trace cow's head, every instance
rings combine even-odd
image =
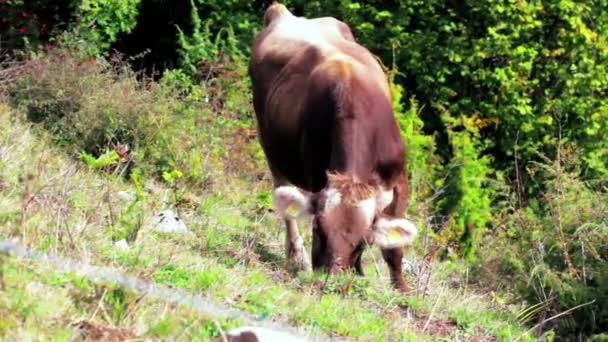
[[[275,207],[281,216],[294,219],[304,215],[312,216],[313,222],[313,239],[312,260],[314,268],[325,267],[332,273],[340,272],[348,268],[353,267],[366,245],[376,245],[383,249],[405,246],[413,241],[417,231],[415,224],[405,219],[386,216],[382,211],[393,201],[393,189],[386,190],[379,186],[366,184],[345,176],[334,174],[329,174],[327,187],[316,193],[307,192],[294,186],[283,186],[275,189],[274,196]]]

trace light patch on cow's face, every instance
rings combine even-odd
[[[388,190],[384,190],[380,191],[377,197],[377,203],[378,211],[382,211],[389,205],[390,205],[393,200],[393,191],[394,190],[390,189]]]
[[[330,188],[325,191],[326,200],[325,203],[325,208],[322,210],[327,213],[331,212],[336,208],[341,205],[342,201],[342,196],[340,192],[336,189],[332,188]]]
[[[357,206],[361,214],[365,218],[365,222],[370,225],[373,220],[374,216],[376,212],[377,204],[376,198],[372,197],[369,198],[361,201],[360,201]]]
[[[358,214],[362,216],[365,222],[370,225],[376,212],[377,204],[377,200],[375,197],[371,197],[360,201],[354,205],[352,205]],[[325,215],[329,215],[337,208],[344,204],[342,194],[338,190],[333,188],[328,188],[330,189],[325,190],[325,205],[322,211]]]

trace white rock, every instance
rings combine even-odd
[[[36,281],[28,283],[26,287],[29,292],[33,293],[37,293],[42,291],[45,290],[45,285],[39,282],[34,282]]]
[[[145,230],[149,230],[166,233],[180,233],[187,232],[188,230],[185,224],[173,211],[169,210],[165,210],[155,215],[150,219],[148,224],[146,225]]]
[[[131,190],[126,190],[128,191],[118,191],[116,194],[117,197],[121,200],[126,202],[135,200],[135,192]]]
[[[228,337],[228,341],[233,342],[259,341],[260,342],[302,342],[307,341],[302,338],[293,336],[289,334],[258,327],[244,326],[232,330],[227,333]]]
[[[115,242],[115,247],[120,250],[124,251],[128,251],[130,247],[125,239],[120,240]]]
[[[415,266],[414,261],[403,258],[402,261],[403,268],[405,272],[412,273],[416,272],[415,271]]]

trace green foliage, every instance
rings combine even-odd
[[[154,276],[154,280],[159,283],[163,284],[172,285],[181,288],[190,288],[190,279],[193,278],[193,273],[194,272],[178,268],[173,265],[166,265],[158,269]]]
[[[525,319],[550,317],[577,306],[581,306],[556,322],[547,322],[545,329],[553,329],[557,336],[587,336],[602,332],[603,324],[608,318],[608,289],[607,285],[608,264],[605,259],[605,247],[608,242],[608,199],[605,193],[596,192],[585,182],[581,180],[581,157],[576,148],[566,146],[558,149],[556,160],[545,159],[543,163],[534,164],[531,168],[536,172],[543,172],[547,177],[544,195],[530,207],[505,214],[506,230],[489,245],[484,253],[501,263],[502,267],[510,276],[509,280],[515,285],[521,295],[532,305]],[[490,252],[501,251],[497,255]]]
[[[94,169],[102,169],[110,165],[115,163],[119,160],[119,156],[117,152],[113,150],[107,151],[98,157],[97,158],[83,151],[80,156],[83,161],[90,167]]]
[[[141,0],[84,0],[79,4],[78,11],[80,21],[78,31],[82,37],[89,43],[90,53],[94,56],[102,53],[106,53],[111,44],[116,41],[119,34],[129,32],[134,28],[137,23],[138,9]]]
[[[256,195],[256,203],[258,208],[263,209],[271,209],[272,207],[272,195],[270,191],[261,191],[263,192],[258,192]]]
[[[172,318],[167,317],[160,319],[152,328],[151,326],[150,332],[153,336],[157,337],[161,337],[169,335],[176,328],[173,323],[171,319]]]
[[[487,182],[491,171],[489,166],[490,162],[488,157],[479,155],[482,149],[478,140],[479,132],[473,123],[474,119],[463,116],[459,121],[446,114],[445,118],[448,129],[448,136],[452,149],[452,158],[448,167],[451,176],[446,187],[446,192],[439,198],[439,204],[445,212],[451,215],[453,222],[451,230],[447,231],[448,239],[458,242],[457,246],[462,250],[459,254],[464,256],[471,261],[476,260],[476,248],[486,230],[486,225],[492,219],[490,193]]]
[[[134,200],[129,202],[124,206],[121,207],[121,211],[119,216],[114,224],[111,228],[112,234],[112,241],[119,241],[124,239],[128,242],[133,242],[136,238],[138,233],[142,227],[144,218],[144,210],[142,202],[143,197],[138,196],[136,191],[136,195]]]
[[[172,184],[174,183],[183,176],[183,173],[181,171],[177,170],[173,170],[170,172],[166,172],[168,171],[163,172],[162,176],[165,181],[170,184]]]
[[[212,177],[222,178],[224,171],[231,173],[249,171],[252,178],[260,172],[263,159],[255,140],[251,111],[246,93],[248,82],[241,78],[246,69],[242,64],[228,65],[217,65],[219,75],[227,75],[221,82],[210,79],[206,87],[193,85],[184,73],[179,71],[168,72],[159,83],[143,84],[138,82],[134,73],[121,62],[111,64],[103,60],[81,59],[58,48],[53,53],[32,62],[37,68],[30,68],[9,90],[12,101],[24,111],[28,119],[51,131],[56,142],[75,155],[82,155],[91,167],[103,167],[106,162],[112,164],[108,171],[127,176],[133,165],[137,165],[139,176],[163,179],[176,187],[182,184],[194,185],[193,190],[205,189],[213,184]]]
[[[236,39],[231,20],[225,20],[232,16],[232,13],[226,12],[221,12],[224,18],[219,19],[225,24],[215,30],[211,30],[214,25],[214,18],[208,18],[204,21],[200,18],[199,9],[195,3],[195,0],[190,0],[191,6],[191,22],[193,27],[192,32],[189,36],[178,27],[178,42],[180,47],[181,63],[181,68],[189,75],[196,78],[200,78],[204,77],[202,67],[206,64],[208,65],[215,62],[217,58],[221,57],[220,52],[232,57],[242,57],[241,48],[238,44],[239,40]]]
[[[402,86],[395,83],[394,79],[398,71],[394,65],[389,75],[392,95],[394,114],[401,131],[402,136],[406,147],[406,160],[408,172],[408,179],[410,184],[409,195],[411,205],[413,210],[420,209],[421,201],[432,196],[436,185],[434,183],[441,166],[435,152],[435,140],[433,136],[425,134],[423,130],[424,123],[419,115],[420,111],[418,101],[412,97],[409,101],[409,108],[405,109],[403,95],[404,90]]]
[[[141,170],[137,168],[131,171],[130,178],[135,188],[135,192],[136,200],[141,201],[145,200],[145,195],[143,189],[143,182],[144,180],[141,173]]]
[[[128,296],[125,290],[119,287],[117,287],[108,291],[105,300],[106,304],[110,309],[113,316],[114,321],[118,323],[118,322],[122,321],[124,317],[127,312],[128,306]]]

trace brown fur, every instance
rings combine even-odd
[[[328,175],[328,187],[336,189],[341,194],[344,201],[351,205],[356,204],[363,200],[367,199],[376,195],[381,188],[377,186],[362,182],[354,176],[336,172],[330,172]]]
[[[324,267],[333,272],[348,267],[354,267],[362,274],[361,253],[371,232],[369,219],[362,217],[352,205],[362,200],[372,197],[381,189],[394,189],[393,201],[384,212],[394,216],[403,216],[407,203],[407,178],[405,174],[405,148],[392,109],[392,103],[387,79],[379,63],[367,49],[356,42],[348,25],[334,18],[328,17],[310,19],[295,17],[282,5],[276,2],[267,9],[264,18],[265,28],[257,35],[253,47],[249,70],[253,87],[253,101],[258,127],[259,138],[276,186],[292,184],[306,192],[315,194],[313,229],[313,268]],[[401,249],[390,249],[383,252],[390,269],[394,285],[401,290],[407,290],[401,271]],[[341,193],[344,205],[340,205],[329,213],[323,213],[324,200],[321,192],[328,187],[334,187]],[[287,219],[287,236],[290,241],[300,241],[294,221]]]

